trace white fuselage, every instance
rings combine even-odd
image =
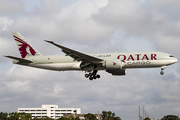
[[[125,53],[109,53],[95,54],[91,54],[91,55],[96,57],[101,58],[105,61],[104,62],[107,60],[118,59],[122,62],[122,69],[133,68],[147,68],[158,67],[167,66],[177,62],[177,59],[169,54],[164,53],[160,52],[129,52]],[[28,57],[25,59],[33,61],[32,63],[24,63],[20,62],[17,60],[13,60],[13,63],[27,66],[45,69],[50,70],[60,71],[75,70],[82,70],[80,66],[81,62],[82,61],[76,61],[72,58],[69,56],[65,56],[62,55],[58,56],[38,56]],[[100,66],[95,69],[100,70],[105,70],[106,68],[102,67],[104,66]]]
[[[160,74],[163,75],[164,73],[163,71],[165,67],[172,64],[177,62],[178,60],[173,56],[169,54],[160,52],[135,52],[113,53],[109,53],[89,54],[85,53],[66,47],[56,43],[52,41],[46,40],[44,41],[55,46],[61,50],[66,55],[54,56],[44,56],[25,39],[19,32],[14,32],[16,33],[13,33],[14,40],[15,40],[19,50],[21,57],[9,56],[4,56],[8,58],[13,59],[13,63],[26,66],[44,69],[58,71],[79,70],[80,70],[88,72],[88,75],[86,72],[85,77],[90,79],[91,80],[98,78],[100,78],[100,74],[97,74],[98,70],[104,70],[109,73],[113,75],[126,75],[126,69],[135,68],[146,68],[161,67],[161,70]]]

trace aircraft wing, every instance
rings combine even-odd
[[[25,59],[12,56],[3,56],[11,59],[17,60],[21,62],[28,63],[34,63],[32,61]]]
[[[65,56],[70,56],[71,57],[76,61],[92,62],[99,62],[103,61],[103,59],[93,56],[80,52],[69,48],[63,46],[55,43],[52,41],[45,40],[45,41],[54,45],[62,49],[62,53],[63,52],[67,55]]]

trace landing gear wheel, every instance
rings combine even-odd
[[[99,73],[96,77],[97,78],[99,79],[100,77]]]
[[[164,75],[164,74],[163,70],[167,67],[165,66],[163,66],[162,65],[160,74],[163,75]]]
[[[165,73],[162,71],[159,73],[162,75]]]
[[[89,78],[89,80],[93,80],[94,76],[92,74]]]
[[[89,74],[85,74],[85,77],[88,78],[89,76]]]
[[[92,79],[100,78],[100,75],[97,75],[98,70],[94,70],[92,73],[86,74],[85,75],[86,78],[89,78],[89,80],[94,80]]]

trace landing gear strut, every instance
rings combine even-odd
[[[85,74],[86,79],[87,78],[89,78],[89,80],[94,80],[92,79],[100,78],[100,75],[96,73],[99,71],[95,70],[91,73],[87,74]]]
[[[163,75],[164,74],[163,70],[167,67],[166,66],[162,66],[161,69],[161,70],[160,74]]]

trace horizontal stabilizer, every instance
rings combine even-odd
[[[3,56],[5,57],[16,60],[19,60],[20,62],[29,63],[34,63],[32,61],[25,59],[12,56]]]

